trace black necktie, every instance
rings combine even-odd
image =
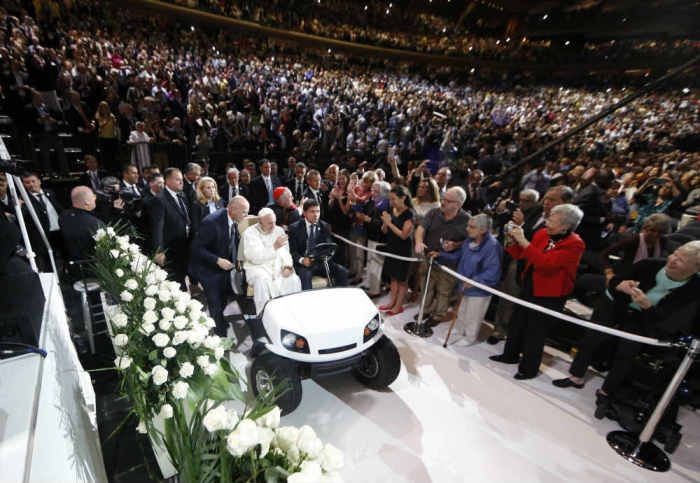
[[[230,228],[230,235],[231,245],[230,249],[232,260],[231,258],[231,262],[235,264],[237,260],[237,256],[238,234],[237,224],[235,221]]]
[[[137,185],[132,185],[132,189],[133,193],[136,198],[140,197],[140,194],[136,186]]]
[[[301,200],[302,196],[301,189],[301,183],[298,179],[296,182],[296,195],[295,193],[296,200]]]
[[[316,247],[317,229],[317,224],[312,224],[310,228],[309,244],[309,250],[311,250]]]
[[[180,192],[177,196],[177,199],[181,210],[186,220],[186,223],[189,227],[190,223],[190,220],[186,205],[184,201],[183,196]]]

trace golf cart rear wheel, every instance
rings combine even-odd
[[[295,410],[301,402],[302,394],[301,380],[295,363],[271,353],[267,353],[256,358],[253,362],[251,370],[251,385],[256,396],[260,394],[267,394],[277,387],[281,392],[281,396],[275,401],[280,408],[283,416]]]
[[[397,377],[399,373],[401,364],[399,353],[392,341],[383,335],[380,340],[366,352],[355,369],[354,372],[355,377],[362,383],[372,388],[384,388],[391,384]]]

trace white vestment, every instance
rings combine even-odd
[[[257,224],[244,231],[242,236],[244,251],[244,267],[248,284],[252,286],[254,291],[254,300],[257,313],[261,312],[266,302],[272,298],[301,291],[301,282],[298,276],[293,272],[287,278],[282,275],[283,268],[288,267],[293,269],[293,263],[288,243],[278,249],[274,248],[275,239],[285,234],[281,227],[275,226],[271,233],[267,234],[262,232],[261,225]]]

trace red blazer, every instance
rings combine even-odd
[[[577,234],[573,233],[559,242],[550,250],[544,251],[549,242],[549,236],[544,228],[535,233],[529,246],[525,249],[520,245],[507,246],[506,249],[513,258],[526,260],[526,266],[523,275],[527,272],[528,267],[532,266],[533,288],[534,297],[562,297],[567,296],[573,291],[576,274],[580,260],[585,249],[585,243]]]

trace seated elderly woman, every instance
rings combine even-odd
[[[563,308],[567,297],[573,291],[576,274],[581,257],[585,249],[585,244],[574,231],[579,224],[583,216],[581,209],[572,204],[563,204],[552,208],[544,228],[536,231],[531,242],[525,238],[522,228],[511,224],[506,236],[506,249],[510,255],[517,259],[524,259],[526,263],[522,276],[520,299],[560,312]],[[510,330],[503,354],[489,357],[494,361],[511,364],[519,364],[519,368],[514,377],[518,379],[530,379],[537,376],[543,352],[545,338],[555,319],[538,311],[518,306],[519,316],[513,316]],[[522,360],[518,359],[521,351],[523,355]]]
[[[477,282],[494,288],[500,280],[501,270],[502,249],[500,244],[491,234],[491,220],[489,216],[483,213],[475,216],[470,219],[467,226],[468,237],[458,250],[451,252],[441,251],[439,255],[443,260],[454,261],[459,261],[457,271],[462,275]],[[472,345],[477,339],[481,324],[488,309],[492,294],[463,281],[461,289],[464,296],[459,306],[458,318],[463,336],[462,340],[456,340],[457,344]]]
[[[244,267],[248,284],[253,286],[256,311],[259,315],[268,299],[301,291],[301,281],[294,271],[292,258],[289,249],[288,238],[283,229],[275,224],[276,220],[274,212],[268,208],[262,208],[258,214],[259,220],[257,224],[244,231],[242,236]]]
[[[700,241],[696,240],[686,243],[674,251],[667,259],[647,259],[634,264],[630,273],[623,277],[614,277],[610,282],[610,294],[614,301],[616,317],[623,321],[622,329],[655,338],[666,339],[673,339],[697,333],[698,312],[700,308]],[[613,364],[601,389],[596,393],[598,406],[608,406],[629,374],[635,357],[644,348],[642,344],[627,340],[620,340]]]

